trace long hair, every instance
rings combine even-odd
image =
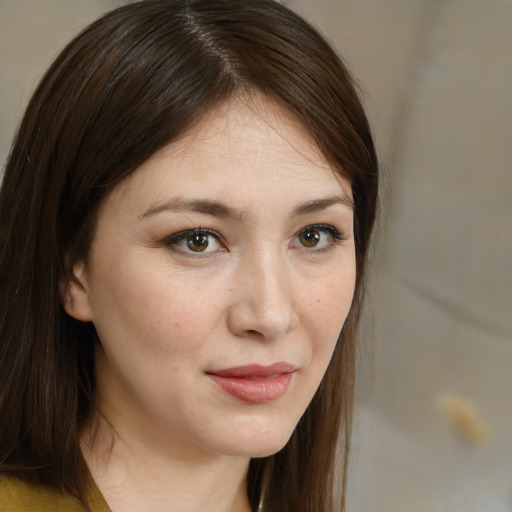
[[[271,0],[147,0],[117,8],[88,27],[63,50],[41,81],[24,115],[7,162],[0,198],[0,470],[30,481],[40,481],[75,495],[87,507],[86,490],[89,474],[79,447],[80,434],[95,408],[94,355],[94,326],[71,319],[62,307],[59,285],[69,277],[74,263],[86,257],[93,237],[99,204],[113,187],[161,148],[178,137],[215,106],[237,94],[256,92],[290,110],[334,170],[350,180],[355,204],[356,286],[354,301],[323,381],[285,448],[273,456],[251,460],[248,478],[248,495],[254,510],[263,491],[265,511],[314,512],[333,510],[337,487],[342,486],[344,496],[351,423],[356,330],[364,291],[365,262],[376,211],[378,165],[369,125],[350,74],[331,47],[310,25],[283,5]]]

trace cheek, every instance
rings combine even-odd
[[[219,320],[220,303],[218,290],[211,289],[211,284],[192,279],[189,275],[164,275],[160,272],[147,272],[145,276],[127,287],[117,291],[121,308],[122,322],[131,338],[135,336],[141,341],[145,350],[151,347],[160,354],[172,352],[174,356],[186,354],[203,347]]]
[[[310,326],[316,331],[316,344],[326,349],[332,351],[340,333],[350,309],[353,300],[355,280],[355,272],[348,268],[347,271],[338,274],[334,273],[327,279],[322,282],[311,291],[304,303],[304,310]]]
[[[95,307],[96,315],[95,324],[105,356],[102,365],[104,375],[113,375],[130,394],[144,401],[150,396],[154,398],[154,405],[160,400],[174,403],[169,396],[169,390],[174,389],[179,382],[191,383],[190,379],[212,355],[210,340],[219,316],[213,300],[207,301],[204,297],[215,297],[215,293],[210,293],[200,285],[174,275],[171,280],[163,273],[147,269],[139,272],[137,280],[127,278],[129,268],[126,264],[124,268],[118,267],[115,279],[105,273],[97,276],[102,280],[101,293],[97,293]]]

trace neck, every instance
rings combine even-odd
[[[244,457],[230,457],[209,452],[191,444],[183,438],[179,443],[173,442],[166,446],[158,446],[132,438],[128,443],[121,433],[113,432],[104,419],[96,419],[82,436],[82,450],[92,476],[105,500],[113,512],[133,512],[143,510],[150,510],[156,512],[167,512],[176,510],[187,512],[251,512],[246,489],[246,481],[249,459]]]

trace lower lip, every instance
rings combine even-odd
[[[223,377],[208,373],[208,377],[214,381],[220,388],[230,395],[244,402],[255,404],[262,404],[279,398],[285,394],[289,387],[293,374],[293,372],[279,374],[266,378],[256,379],[252,379],[236,377]]]

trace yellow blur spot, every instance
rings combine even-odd
[[[466,440],[474,444],[485,444],[491,440],[491,434],[490,429],[484,420],[475,404],[469,399],[455,393],[445,393],[438,399],[438,404],[457,434]]]

